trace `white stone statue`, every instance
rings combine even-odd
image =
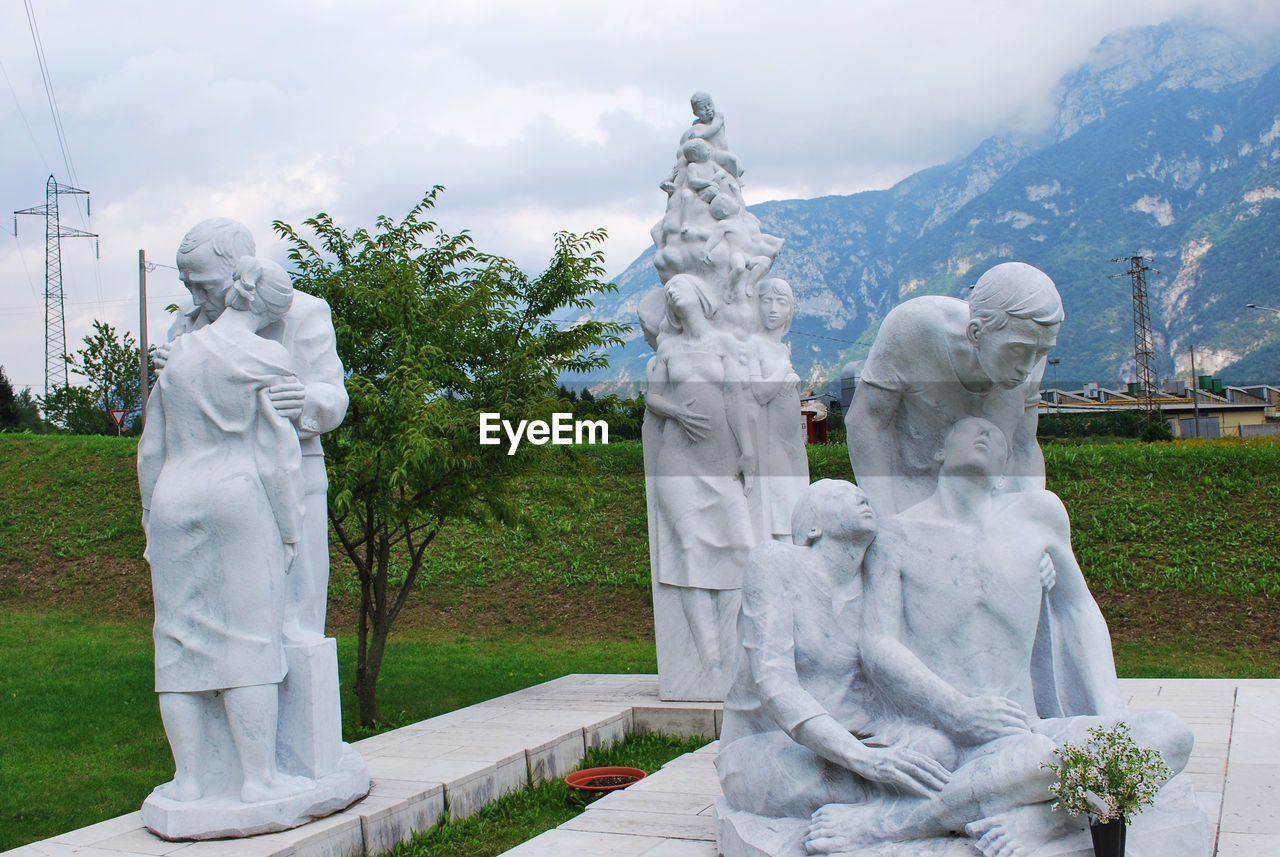
[[[744,574],[739,632],[743,651],[725,706],[717,766],[728,806],[756,816],[805,819],[828,803],[851,804],[875,797],[874,783],[890,783],[908,791],[928,794],[948,781],[948,771],[922,751],[902,744],[873,747],[858,738],[876,718],[874,695],[860,668],[856,631],[860,623],[863,556],[877,533],[876,518],[861,490],[847,481],[823,480],[812,484],[796,506],[793,518],[795,545],[771,541],[760,544],[750,554]],[[792,838],[798,841],[804,826],[793,825]]]
[[[753,434],[746,410],[745,364],[734,341],[711,325],[712,302],[705,283],[689,275],[677,275],[666,284],[667,312],[656,355],[650,359],[643,434],[658,645],[662,654],[674,643],[681,653],[668,660],[668,671],[659,678],[670,698],[724,698],[736,649],[733,626],[737,611],[743,561],[756,540],[746,498],[755,485],[756,467]]]
[[[175,780],[157,790],[159,795],[181,803],[203,797],[208,788],[202,764],[205,722],[216,714],[226,718],[243,774],[238,794],[242,802],[254,803],[315,788],[314,781],[280,774],[275,757],[278,686],[286,671],[282,630],[286,571],[294,564],[303,526],[301,453],[295,429],[269,404],[266,389],[294,378],[288,354],[281,345],[258,337],[255,331],[285,315],[294,293],[286,273],[278,266],[245,258],[219,321],[173,344],[148,406],[147,426],[139,445],[138,467],[156,611],[154,634],[156,683],[162,716],[175,758]]]
[[[696,120],[682,136],[676,164],[662,187],[669,195],[664,216],[650,231],[656,247],[655,264],[663,285],[642,298],[639,310],[642,331],[657,355],[651,360],[644,437],[660,691],[661,698],[722,701],[732,675],[735,645],[733,625],[745,556],[753,545],[770,537],[790,539],[791,507],[809,481],[795,376],[783,338],[789,328],[795,299],[785,284],[762,297],[760,288],[784,242],[765,233],[743,203],[740,184],[742,166],[725,141],[724,122],[705,92],[691,98]],[[760,444],[769,444],[768,458],[755,455]]]
[[[862,782],[803,767],[792,786],[776,782],[787,773],[782,766],[721,765],[726,800],[718,804],[718,840],[725,856],[813,854],[970,855],[1074,854],[1090,845],[1084,821],[1051,809],[1051,773],[1041,767],[1061,742],[1082,740],[1088,727],[1126,721],[1138,743],[1158,749],[1174,774],[1185,767],[1194,740],[1188,727],[1169,712],[1129,714],[1119,697],[1106,627],[1071,551],[1068,516],[1056,496],[1046,491],[995,493],[1009,450],[1000,428],[981,418],[958,421],[945,437],[935,491],[924,502],[883,521],[865,557],[860,586],[817,581],[799,561],[773,571],[807,592],[789,597],[848,637],[831,646],[809,643],[804,650],[833,650],[826,662],[810,667],[811,687],[840,687],[825,671],[846,671],[853,698],[830,695],[816,707],[790,689],[783,704],[760,695],[760,706],[791,715],[774,720],[799,743],[822,728],[830,738],[816,749],[819,771],[832,767],[860,773]],[[1135,853],[1208,857],[1208,825],[1184,776],[1167,783],[1155,805],[1132,823],[1129,840]],[[840,741],[836,723],[870,747],[915,751],[901,783],[865,772],[820,748]],[[764,660],[753,651],[749,635],[754,625],[786,625],[789,606],[776,621],[764,606],[763,618],[743,612],[743,639],[750,660]],[[803,813],[820,793],[812,785],[844,782],[852,798],[836,797],[806,818]],[[738,794],[801,794],[799,803],[751,805]],[[751,708],[751,684],[746,684],[746,702],[726,703],[724,733],[736,740],[734,711]],[[830,512],[829,524],[858,518],[859,497],[836,501],[853,508],[849,513]],[[757,783],[730,782],[735,769]],[[846,566],[836,576],[851,580],[859,574]],[[815,612],[829,600],[835,615]],[[802,665],[798,630],[795,663]],[[771,663],[782,664],[791,654],[785,651]],[[920,756],[946,769],[927,768]],[[793,747],[787,759],[805,758]]]
[[[196,304],[175,326],[175,338],[164,348],[139,450],[139,474],[156,604],[156,687],[176,766],[175,781],[158,788],[141,808],[144,824],[167,839],[223,838],[289,828],[345,807],[369,792],[368,772],[358,754],[342,743],[335,642],[322,636],[325,591],[315,592],[316,581],[290,587],[289,579],[322,566],[327,577],[327,538],[323,556],[314,555],[313,525],[327,532],[322,458],[319,483],[308,471],[306,449],[339,399],[330,391],[312,393],[316,366],[327,361],[315,352],[327,346],[342,387],[327,304],[293,291],[287,274],[276,264],[236,253],[252,248],[252,239],[241,225],[223,219],[201,223],[186,236],[178,255],[179,270]],[[315,319],[318,303],[328,336],[292,318]],[[319,488],[319,511],[308,499]],[[347,401],[341,392],[338,421]]]
[[[761,329],[749,342],[749,371],[751,391],[758,406],[756,442],[761,477],[756,495],[762,521],[761,533],[769,537],[790,543],[792,535],[792,513],[808,485],[808,469],[803,422],[800,418],[799,378],[791,364],[789,344],[782,341],[789,329],[794,311],[794,295],[788,283],[781,278],[770,278],[761,284],[758,295]]]
[[[996,424],[1011,441],[1011,455],[1003,473],[1002,492],[1044,488],[1044,462],[1036,437],[1040,382],[1049,350],[1054,346],[1063,317],[1062,303],[1052,280],[1040,270],[1019,261],[995,265],[980,278],[968,300],[928,295],[903,302],[886,316],[867,359],[846,418],[850,460],[858,482],[880,515],[891,515],[927,498],[934,490],[938,469],[937,452],[944,434],[957,419],[978,415]]]
[[[678,173],[687,163],[685,151],[686,144],[693,140],[705,141],[715,162],[735,179],[740,179],[743,172],[739,159],[728,147],[724,129],[724,117],[716,112],[713,100],[708,93],[700,91],[692,94],[690,102],[696,121],[684,132],[680,140],[680,147],[677,153],[677,162],[670,175],[659,186],[670,195],[675,190]]]
[[[287,636],[295,642],[312,643],[324,638],[329,572],[329,548],[326,494],[327,480],[320,436],[342,424],[348,402],[342,365],[338,357],[330,309],[322,299],[297,291],[288,314],[259,331],[261,336],[280,342],[290,354],[295,375],[293,380],[272,386],[267,395],[279,414],[293,422],[302,444],[306,515],[296,568],[289,578],[290,595],[286,602],[285,627]],[[169,333],[170,340],[211,323],[221,312],[234,265],[240,257],[254,255],[256,245],[248,228],[228,218],[213,218],[194,226],[182,240],[177,256],[179,275],[192,295],[192,305],[181,310]],[[157,349],[157,367],[163,369],[168,346]]]

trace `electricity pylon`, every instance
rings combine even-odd
[[[1157,408],[1154,399],[1160,395],[1160,391],[1146,285],[1145,273],[1154,269],[1147,267],[1144,256],[1136,255],[1130,257],[1113,259],[1114,262],[1128,262],[1130,267],[1126,274],[1118,274],[1111,277],[1130,276],[1132,286],[1134,351],[1137,382],[1148,423],[1155,417]]]
[[[47,204],[16,211],[15,215],[44,215],[46,223],[45,346],[45,398],[47,399],[51,388],[68,385],[64,301],[61,264],[60,241],[62,237],[98,237],[96,234],[61,225],[59,219],[58,196],[62,194],[82,194],[86,196],[86,213],[88,209],[88,191],[61,184],[50,174],[46,190]]]

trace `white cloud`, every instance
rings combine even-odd
[[[342,0],[202,4],[44,0],[35,7],[78,178],[93,193],[95,217],[70,223],[101,233],[102,259],[94,263],[90,242],[68,242],[64,258],[69,346],[74,350],[95,316],[136,330],[137,248],[167,265],[184,230],[206,216],[230,215],[252,226],[262,252],[280,254],[269,225],[275,217],[294,224],[323,209],[349,225],[367,224],[378,214],[403,215],[433,183],[448,186],[436,217],[449,229],[471,228],[480,246],[535,269],[546,263],[555,231],[606,227],[608,269],[617,274],[644,248],[665,199],[656,186],[669,167],[693,89],[709,90],[728,119],[728,137],[746,164],[749,200],[844,193],[889,185],[918,168],[955,158],[998,129],[1043,124],[1051,113],[1055,82],[1110,31],[1185,14],[1212,15],[1213,23],[1263,40],[1275,35],[1280,9],[1266,0],[1050,0],[1034,3],[992,0],[961,3],[816,0],[782,6],[771,0],[601,3],[585,0],[532,3],[479,0],[448,4]],[[0,58],[9,84],[0,88],[0,201],[11,210],[41,203],[48,172],[67,182],[23,12],[13,3],[0,10]],[[43,242],[39,221],[27,217],[18,240],[0,241],[0,364],[18,382],[42,385],[43,308],[22,265],[43,285]],[[180,286],[163,267],[153,274],[153,294],[173,294]],[[163,335],[162,300],[152,302],[151,337]]]

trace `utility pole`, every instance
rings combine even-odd
[[[1195,426],[1195,434],[1196,438],[1200,438],[1200,420],[1198,402],[1198,385],[1195,368],[1194,347],[1189,345],[1191,374],[1191,392],[1193,404],[1193,410]]]
[[[139,369],[141,411],[139,417],[140,425],[145,426],[145,416],[149,393],[148,360],[147,299],[146,291],[147,283],[146,279],[147,269],[145,250],[139,249],[138,253],[139,273],[140,352]]]
[[[86,196],[86,213],[88,209],[88,191],[60,184],[51,173],[46,188],[46,204],[16,211],[13,214],[44,216],[46,224],[45,349],[45,399],[49,396],[50,388],[68,385],[68,378],[65,327],[65,305],[62,279],[60,241],[61,237],[98,237],[97,234],[62,226],[59,219],[58,196],[64,194],[81,194]]]
[[[1125,274],[1110,275],[1112,279],[1126,275],[1131,279],[1132,289],[1134,345],[1135,365],[1138,383],[1148,424],[1154,420],[1156,413],[1155,398],[1159,389],[1159,383],[1147,295],[1145,273],[1154,270],[1146,265],[1146,258],[1140,255],[1116,259],[1112,262],[1128,262],[1130,267]]]
[[[1052,373],[1053,394],[1052,405],[1058,405],[1060,411],[1060,403],[1058,399],[1060,392],[1057,386],[1057,367],[1061,362],[1060,358],[1048,357],[1046,362]],[[1050,408],[1050,414],[1054,410]]]

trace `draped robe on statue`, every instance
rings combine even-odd
[[[286,671],[282,634],[286,543],[298,543],[302,528],[303,488],[299,439],[293,425],[274,410],[265,390],[292,375],[288,352],[279,344],[248,333],[227,333],[214,324],[182,336],[171,343],[169,359],[152,392],[147,409],[148,430],[139,445],[138,464],[143,508],[149,511],[147,559],[151,565],[156,617],[154,631],[157,692],[193,692],[281,682]]]

